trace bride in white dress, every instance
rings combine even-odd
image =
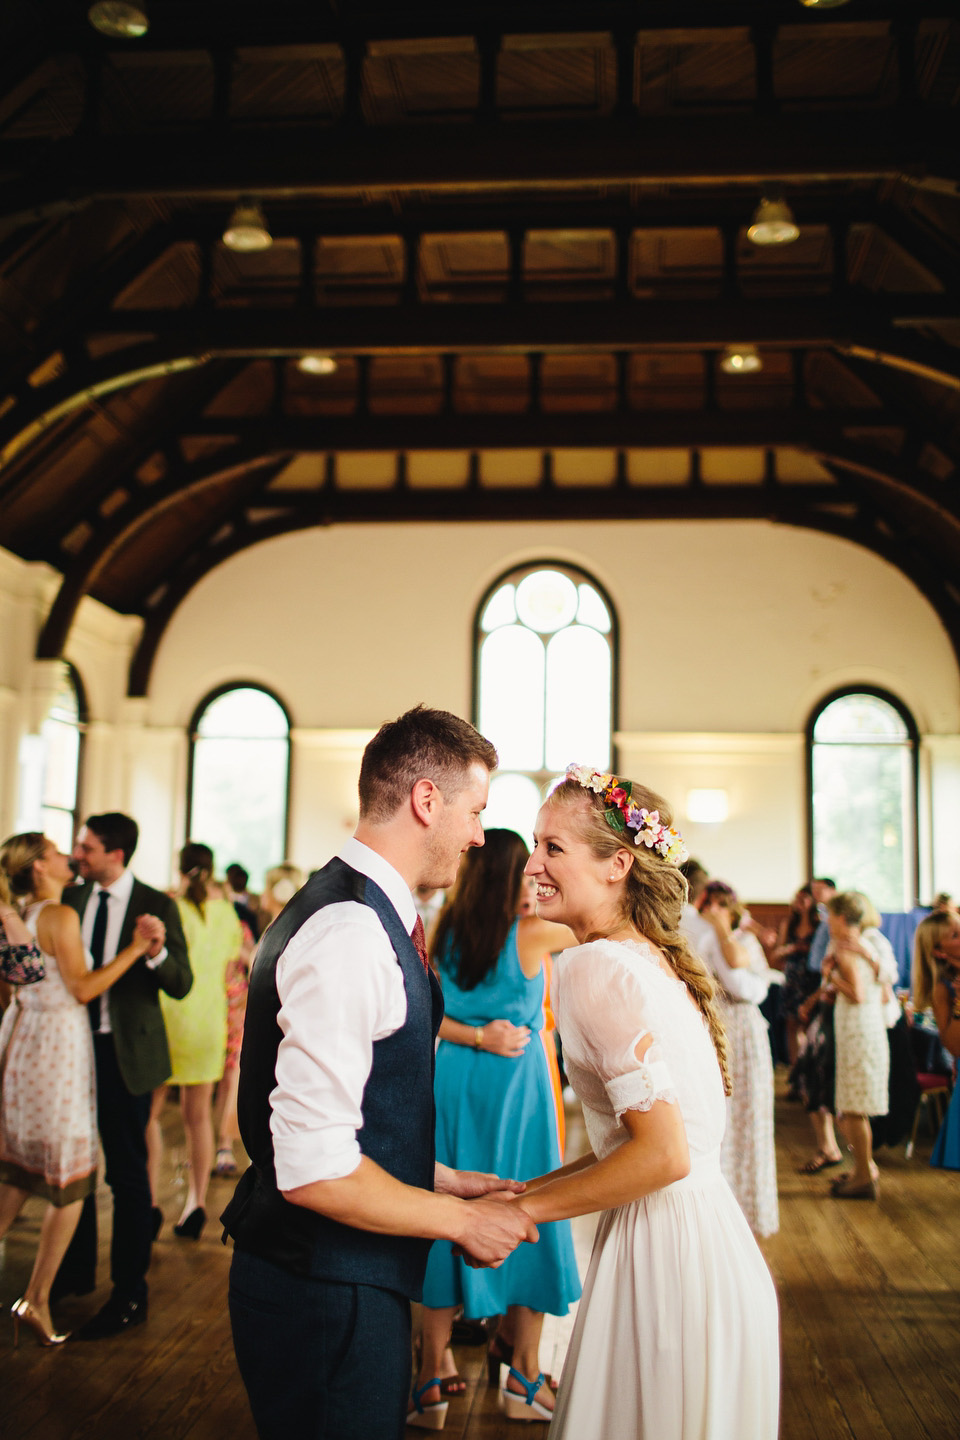
[[[569,1078],[581,1101],[593,1153],[529,1184],[520,1202],[537,1224],[603,1210],[550,1430],[550,1440],[776,1440],[779,1393],[778,1307],[772,1279],[746,1220],[719,1168],[725,1118],[726,1052],[710,979],[677,931],[687,886],[677,867],[686,855],[661,798],[625,780],[573,765],[540,812],[528,874],[537,879],[539,915],[571,926],[581,944],[564,952],[555,967],[553,1003]],[[549,1419],[552,1397],[540,1378],[504,1404],[517,1419]]]

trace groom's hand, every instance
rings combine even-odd
[[[518,1203],[508,1203],[490,1198],[476,1199],[464,1207],[464,1223],[454,1245],[454,1253],[461,1255],[468,1264],[475,1268],[486,1267],[497,1268],[518,1245],[523,1242],[536,1243],[540,1237],[536,1225]],[[503,1199],[513,1202],[514,1192],[505,1192]]]
[[[525,1188],[524,1183],[508,1179],[503,1179],[493,1174],[471,1171],[459,1171],[437,1162],[435,1166],[434,1191],[453,1195],[466,1199],[474,1199],[496,1192],[510,1191],[515,1194],[522,1193]]]

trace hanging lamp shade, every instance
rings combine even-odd
[[[338,367],[336,359],[332,355],[316,353],[309,353],[301,356],[297,363],[299,370],[304,373],[314,375],[328,375],[336,372]]]
[[[793,214],[780,189],[771,187],[764,192],[747,233],[749,240],[756,245],[765,246],[791,243],[797,239],[800,232]]]
[[[721,356],[720,367],[726,374],[739,374],[754,373],[762,369],[762,358],[754,345],[735,345],[726,347]]]
[[[146,0],[97,0],[87,11],[89,23],[100,33],[110,38],[131,39],[139,38],[146,34],[149,28],[149,18]]]
[[[800,4],[807,8],[815,8],[823,10],[837,8],[847,4],[850,0],[800,0]]]
[[[236,252],[254,252],[268,249],[273,243],[262,207],[250,197],[242,197],[234,209],[222,237],[224,245]]]

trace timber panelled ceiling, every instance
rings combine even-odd
[[[165,623],[194,583],[227,556],[272,534],[347,521],[598,518],[761,518],[845,536],[895,563],[935,605],[960,657],[960,147],[957,142],[960,35],[955,4],[909,0],[808,10],[794,0],[366,4],[358,0],[150,0],[150,31],[139,40],[107,40],[87,23],[88,0],[4,0],[0,7],[0,543],[27,560],[44,560],[64,575],[37,654],[58,657],[84,594],[146,621],[129,688],[142,695]],[[758,248],[745,235],[763,191],[780,184],[801,230],[793,244]],[[241,196],[262,204],[274,243],[262,252],[236,254],[220,238]],[[755,345],[763,369],[731,376],[719,364],[725,346]],[[334,357],[333,374],[304,375],[296,363],[307,353]]]

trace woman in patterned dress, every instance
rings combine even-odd
[[[879,918],[871,902],[861,892],[851,891],[835,895],[827,904],[830,944],[823,964],[822,984],[836,993],[835,1018],[836,1065],[835,1102],[841,1130],[853,1151],[854,1169],[838,1177],[831,1186],[832,1193],[839,1198],[878,1199],[879,1172],[873,1160],[870,1117],[888,1114],[889,1046],[883,1008],[883,954],[866,931],[876,926]]]
[[[95,1188],[97,1157],[96,1103],[92,1040],[86,1005],[109,989],[151,946],[161,922],[153,917],[141,917],[133,941],[108,964],[94,971],[83,947],[77,911],[60,903],[64,887],[74,879],[69,858],[41,833],[30,832],[9,838],[0,853],[1,899],[7,899],[7,889],[25,903],[24,922],[47,963],[43,981],[17,989],[0,1027],[0,1237],[6,1233],[30,1193],[47,1200],[35,1262],[25,1293],[11,1308],[16,1337],[21,1322],[34,1330],[41,1345],[57,1345],[68,1337],[55,1332],[49,1309],[50,1287],[77,1224],[84,1197]]]

